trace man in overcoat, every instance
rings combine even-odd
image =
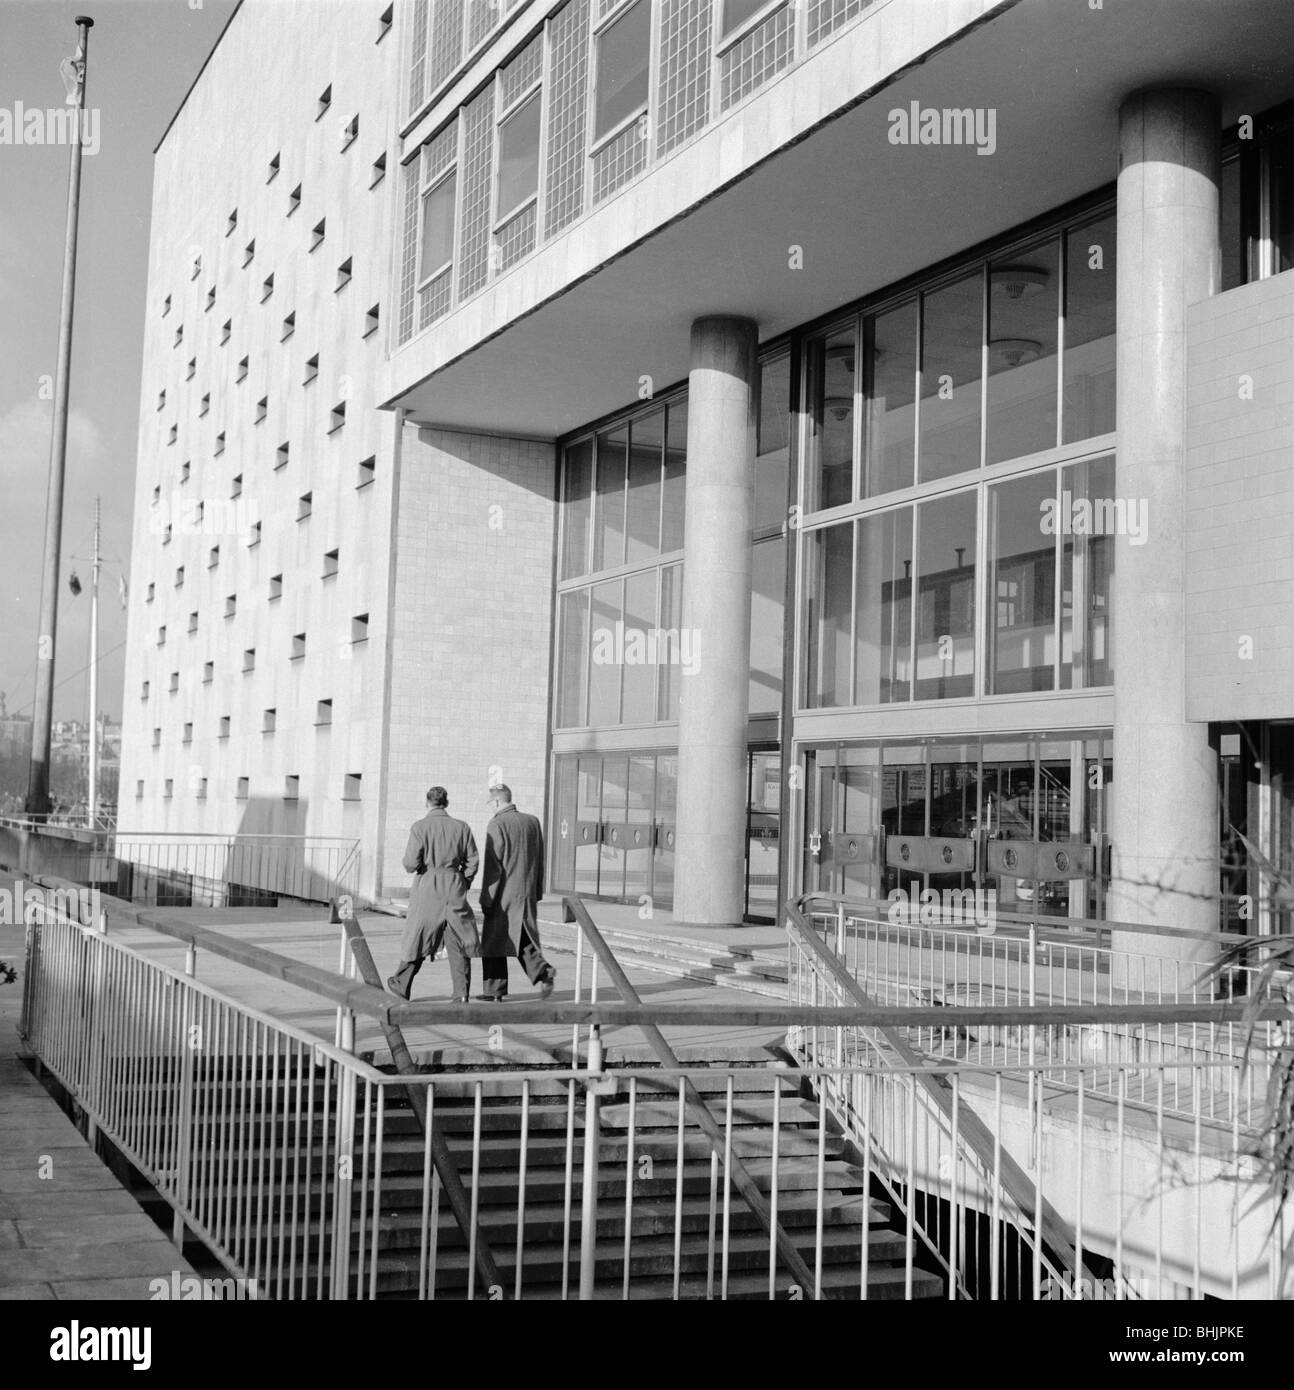
[[[508,992],[508,958],[516,955],[530,981],[545,999],[554,991],[556,973],[541,952],[536,908],[544,890],[544,842],[539,819],[516,809],[510,788],[502,784],[487,791],[487,801],[493,814],[487,830],[480,904],[482,913],[482,961],[484,997],[502,1001]]]
[[[408,914],[401,945],[401,962],[394,975],[387,980],[388,990],[407,1001],[413,980],[425,958],[432,958],[444,941],[450,962],[454,1002],[468,1002],[471,979],[470,957],[480,954],[480,940],[467,893],[479,866],[478,850],[469,826],[448,815],[448,796],[444,787],[434,786],[427,793],[427,814],[412,826],[403,861],[404,870],[416,875],[411,889]]]

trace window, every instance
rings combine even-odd
[[[161,727],[154,727],[152,734],[152,746],[157,749],[161,744]]]
[[[252,672],[255,668],[255,659],[256,657],[255,648],[244,650],[242,671],[245,673]]]
[[[288,464],[290,452],[290,443],[284,442],[277,447],[276,453],[275,470],[280,469]]]
[[[350,283],[352,276],[352,258],[348,257],[338,268],[335,290],[339,291],[344,288]]]
[[[164,799],[173,799],[173,779],[167,778],[164,782]]]
[[[371,164],[369,189],[375,188],[381,183],[385,176],[387,164],[387,155],[385,151]]]
[[[262,726],[262,733],[274,733],[276,726],[276,708],[268,708],[263,711]]]
[[[172,296],[168,294],[164,300],[162,314],[162,318],[168,315],[171,309],[172,301]]]
[[[379,18],[379,27],[376,42],[380,43],[391,30],[393,22],[393,4],[389,4],[382,12]]]
[[[422,235],[420,251],[419,274],[420,282],[425,281],[442,271],[452,261],[454,249],[454,232],[457,191],[457,172],[453,170],[422,197]]]
[[[214,285],[209,288],[206,298],[204,312],[210,311],[216,303],[217,293],[216,287]]]
[[[231,485],[231,499],[236,499],[242,495],[243,475],[240,474],[233,477]]]
[[[236,382],[240,383],[246,378],[249,373],[249,357],[246,356],[238,362],[236,377]]]
[[[325,553],[322,576],[325,579],[337,576],[339,565],[339,550],[335,549]]]
[[[152,505],[156,506],[160,501],[160,486],[155,485],[152,494]]]
[[[197,611],[194,611],[189,614],[188,629],[189,634],[198,632],[198,618],[199,616]]]
[[[341,150],[345,152],[357,137],[359,132],[359,115],[355,114],[343,128],[341,140]]]
[[[180,566],[176,568],[174,583],[176,588],[183,587],[185,580],[185,566]]]
[[[245,269],[254,259],[256,242],[253,238],[245,247],[242,264]]]
[[[319,355],[316,354],[306,360],[305,371],[303,379],[303,384],[308,385],[317,378],[319,369]]]
[[[205,684],[211,683],[214,678],[214,661],[204,661],[202,682]]]
[[[293,636],[291,640],[291,653],[290,658],[293,662],[304,658],[306,654],[306,633],[298,633]]]
[[[311,238],[309,250],[313,252],[323,243],[326,235],[326,218],[320,220],[311,231]]]
[[[283,577],[281,573],[270,577],[269,584],[269,594],[268,596],[271,601],[279,599],[282,595],[283,589]]]
[[[651,6],[648,0],[638,1],[595,36],[596,76],[594,98],[594,140],[597,141],[647,106],[650,54]]]
[[[202,259],[201,254],[197,254],[193,258],[191,265],[191,280],[196,279],[201,272],[202,266]]]
[[[144,794],[144,783],[142,779],[136,781],[135,788],[135,793],[136,799],[142,798]]]
[[[196,373],[196,357],[189,360],[186,369],[186,380],[192,380]]]
[[[344,425],[346,417],[346,402],[340,402],[335,405],[330,413],[330,422],[329,433],[333,433]]]
[[[167,396],[166,390],[164,389],[159,392],[157,404],[157,409],[159,412],[165,408]]]
[[[298,500],[297,520],[300,521],[309,518],[312,512],[312,493],[309,492],[300,496]]]
[[[380,305],[375,303],[366,312],[364,320],[363,338],[367,338],[377,331],[380,320]]]
[[[178,426],[173,424],[169,427],[168,436],[168,446],[176,444],[178,440]]]
[[[272,182],[280,171],[281,159],[281,153],[276,153],[269,161],[268,168],[267,183]]]
[[[191,475],[191,461],[187,460],[182,463],[180,470],[180,481],[181,485],[186,484]]]
[[[236,228],[238,223],[238,212],[236,208],[230,214],[227,221],[226,236],[231,235]]]
[[[236,615],[237,603],[236,595],[231,595],[226,596],[224,610],[224,617],[230,618]]]
[[[209,552],[208,563],[208,568],[211,569],[218,567],[220,558],[220,547],[217,545],[211,548]]]
[[[368,641],[369,614],[365,613],[353,618],[351,624],[351,643],[359,643]]]
[[[726,37],[746,22],[767,4],[768,0],[723,0],[720,38]]]
[[[289,201],[287,215],[290,216],[299,208],[302,197],[302,185],[298,184],[289,194]]]
[[[218,456],[224,453],[226,442],[226,434],[222,430],[216,437],[213,455]]]
[[[193,726],[192,722],[185,722],[183,726],[183,731],[182,742],[187,745],[192,743],[193,735]]]
[[[357,489],[361,489],[372,483],[375,479],[376,461],[375,456],[371,456],[359,462],[357,470],[357,480],[356,485]]]
[[[261,303],[265,302],[272,296],[274,289],[274,282],[275,278],[272,272],[262,283]]]
[[[283,795],[285,800],[295,800],[299,799],[299,793],[300,779],[299,775],[287,775],[285,778],[284,791]]]
[[[496,186],[496,222],[502,222],[537,193],[539,172],[539,153],[541,121],[541,92],[535,92],[505,119],[499,129],[499,159]]]
[[[182,323],[177,327],[173,343],[173,347],[179,347],[183,341],[184,327]]]
[[[253,522],[248,531],[247,544],[248,548],[253,548],[261,543],[262,537],[262,522],[259,520]]]
[[[320,95],[317,102],[316,120],[320,119],[329,110],[332,100],[332,88],[330,83]]]
[[[224,345],[228,343],[231,337],[232,331],[232,320],[226,320],[222,326],[220,340],[220,345]]]
[[[172,523],[167,523],[163,532],[163,545],[168,545],[171,543],[172,535]]]
[[[147,680],[143,680],[141,687],[141,699],[146,701],[149,697],[150,689],[150,682]]]
[[[317,702],[315,723],[318,728],[332,725],[333,703],[332,699],[322,699]]]
[[[247,800],[249,796],[249,777],[245,776],[241,776],[237,778],[236,787],[236,799],[241,800]]]
[[[362,776],[358,773],[345,774],[343,784],[342,799],[348,801],[357,801],[361,799],[361,788]]]
[[[199,417],[203,417],[208,414],[210,407],[210,393],[206,393],[200,398],[199,413]]]
[[[205,776],[198,780],[195,792],[196,799],[201,800],[206,800],[208,792],[208,780]]]
[[[254,419],[254,423],[258,424],[262,422],[266,419],[268,411],[268,397],[263,397],[258,400]]]
[[[291,338],[295,331],[296,317],[294,310],[284,317],[282,324],[281,338],[280,341],[283,342]]]
[[[151,582],[147,585],[145,602],[150,603],[154,601],[155,593],[155,584]]]
[[[157,646],[164,646],[166,643],[167,630],[166,625],[159,625],[157,640]]]

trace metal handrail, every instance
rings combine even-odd
[[[692,1083],[684,1080],[682,1087],[688,1108],[711,1145],[715,1155],[726,1168],[729,1179],[761,1224],[766,1234],[775,1240],[782,1258],[802,1289],[817,1298],[821,1290],[797,1248],[771,1210],[745,1166],[726,1141],[724,1132]],[[641,999],[591,918],[581,898],[574,894],[563,897],[563,908],[576,920],[622,997],[641,1009]],[[655,1023],[643,1021],[639,1024],[660,1066],[677,1068],[681,1063]]]
[[[1088,1274],[1074,1246],[1072,1234],[1024,1171],[973,1110],[962,1106],[957,1113],[952,1090],[942,1078],[918,1072],[915,1079],[949,1124],[959,1126],[962,1137],[987,1173],[997,1172],[1000,1184],[1022,1216],[1031,1212],[1035,1214],[1037,1240],[1057,1255],[1065,1269],[1078,1279]],[[872,1007],[872,1001],[819,938],[812,925],[792,902],[786,903],[786,915],[796,929],[798,938],[809,950],[838,990],[862,1008]],[[920,1061],[920,1054],[902,1037],[896,1026],[876,1028],[891,1052],[910,1067]],[[946,1023],[948,1012],[944,1011],[936,1027]],[[889,1060],[882,1048],[877,1054]]]

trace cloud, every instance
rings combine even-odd
[[[39,529],[43,514],[52,427],[53,401],[33,398],[17,404],[0,417],[0,483],[4,483],[9,504],[4,515],[3,530],[16,530],[30,521],[25,504],[33,501],[37,506],[36,523]],[[69,472],[74,467],[95,467],[104,459],[103,435],[92,419],[74,408],[69,415],[67,462]]]

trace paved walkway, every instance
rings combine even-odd
[[[189,1264],[82,1139],[80,1133],[19,1058],[18,1022],[20,1017],[22,980],[0,987],[0,1300],[48,1299],[148,1299],[150,1280],[194,1273]],[[24,928],[0,923],[0,958],[22,968]],[[0,873],[0,888],[11,889],[13,876]]]
[[[431,1065],[481,1066],[553,1064],[569,1059],[572,1029],[555,1025],[508,1025],[506,1003],[498,1007],[498,1034],[471,1027],[414,1027],[406,1030],[406,1041],[416,1061]],[[327,923],[327,908],[295,905],[271,909],[134,909],[149,915],[220,930],[235,938],[336,973],[340,962],[340,927]],[[198,952],[197,979],[238,1001],[332,1042],[336,1008],[309,993],[206,952]],[[766,1028],[728,1027],[718,1017],[712,1026],[669,1029],[666,1037],[684,1062],[769,1054],[781,1045],[783,1033]],[[700,981],[674,979],[630,966],[626,972],[644,1002],[704,1004],[720,1012],[725,1005],[750,1006],[751,995]],[[560,904],[552,900],[541,913],[544,949],[559,973],[553,1003],[574,998],[574,931],[559,924]],[[116,939],[182,970],[185,945],[152,930],[117,919],[110,911],[109,932]],[[374,912],[359,919],[384,980],[398,962],[403,919]],[[639,1029],[610,1027],[602,1033],[608,1062],[613,1064],[652,1056]],[[674,932],[669,923],[640,922],[634,907],[592,907],[595,922],[610,929]],[[414,1000],[450,998],[449,964],[440,960],[424,966],[414,983]],[[389,1052],[376,1021],[357,1019],[357,1051],[381,1065],[389,1061]],[[772,928],[755,928],[743,941],[754,947],[785,940]],[[530,995],[530,988],[515,961],[510,964],[513,999]],[[599,998],[616,998],[601,970]],[[583,998],[589,997],[590,961],[585,951]],[[479,962],[474,962],[473,989],[479,984]],[[724,944],[717,932],[712,943],[718,951]]]

